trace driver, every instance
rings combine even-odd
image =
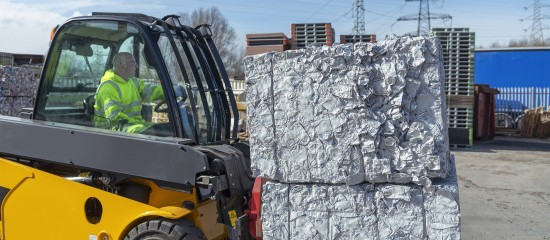
[[[148,102],[165,99],[161,86],[154,86],[147,84],[142,80],[135,77],[137,67],[135,59],[131,53],[125,52],[120,52],[115,55],[113,59],[113,69],[107,70],[101,80],[95,96],[94,115],[94,126],[107,129],[123,131],[133,133],[141,133],[152,125],[141,117],[142,102]]]

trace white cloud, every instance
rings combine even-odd
[[[0,30],[0,52],[21,53],[46,54],[51,28],[63,22],[66,18],[60,14],[26,4],[15,3],[8,1],[0,1],[0,23],[2,27]]]
[[[105,0],[79,0],[75,1],[57,0],[53,0],[42,2],[25,1],[26,3],[15,2],[15,0],[0,0],[0,42],[0,52],[17,53],[42,54],[46,54],[48,48],[50,32],[53,27],[66,21],[68,18],[77,16],[90,15],[92,11],[118,11],[124,8],[123,12],[141,12],[146,13],[158,11],[168,6],[159,3],[137,4],[127,1]]]

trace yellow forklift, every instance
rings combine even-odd
[[[94,13],[90,16],[71,18],[52,31],[50,47],[40,81],[34,107],[22,110],[19,118],[0,116],[0,240],[53,239],[122,240],[139,239],[252,239],[250,226],[256,226],[250,219],[257,219],[249,207],[254,179],[250,170],[249,145],[237,138],[238,108],[226,72],[212,38],[212,34],[208,25],[192,27],[182,25],[175,15],[157,18],[140,14],[114,13]],[[94,106],[95,97],[103,74],[113,67],[113,57],[120,52],[130,52],[135,58],[137,67],[134,75],[151,86],[162,88],[164,99],[154,102],[142,101],[141,118],[148,122],[148,128],[139,134],[120,131],[126,123],[105,119],[111,128],[99,127],[93,122],[98,115]]]

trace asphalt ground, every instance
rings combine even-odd
[[[473,147],[461,149],[450,149],[456,160],[461,210],[461,237],[466,240],[487,239],[507,240],[512,239],[524,240],[529,239],[550,239],[550,140],[532,139],[525,139],[514,137],[497,137],[493,140],[474,142]]]

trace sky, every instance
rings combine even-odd
[[[217,7],[237,33],[240,46],[244,48],[246,44],[246,34],[282,32],[290,37],[290,23],[332,23],[338,41],[341,34],[351,34],[354,25],[353,6],[355,0],[260,0],[253,1],[239,0],[72,0],[0,0],[0,52],[38,54],[46,54],[49,40],[50,30],[55,26],[74,16],[89,15],[93,12],[127,12],[142,13],[160,18],[166,15],[188,12],[201,8]],[[511,41],[530,37],[533,12],[533,0],[433,0],[429,2],[431,14],[450,14],[453,20],[431,19],[431,27],[466,27],[475,33],[476,47],[489,47],[495,42],[505,46]],[[396,21],[401,16],[419,13],[419,1],[391,0],[364,0],[365,15],[364,16],[366,34],[376,34],[379,40],[390,34],[401,35],[417,31],[417,21]],[[541,16],[550,15],[550,5],[546,6],[546,0],[542,0]],[[550,18],[541,22],[546,29],[550,23]],[[544,36],[550,36],[550,30],[544,30]]]

